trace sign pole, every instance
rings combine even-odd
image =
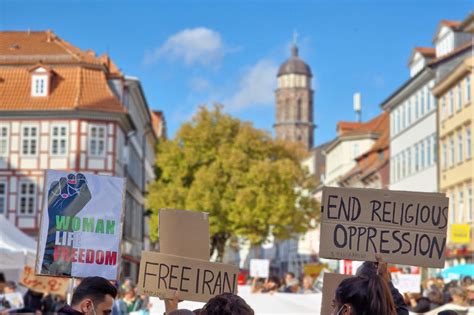
[[[69,281],[69,283],[67,295],[67,304],[70,305],[71,305],[72,298],[74,287],[75,282],[75,278],[73,277],[71,277]]]

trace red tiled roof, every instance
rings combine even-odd
[[[353,122],[341,121],[337,123],[337,130],[338,136],[353,135],[364,133],[373,132],[380,132],[384,121],[386,118],[387,113],[384,113],[365,123],[357,122]]]
[[[43,97],[35,97],[31,96],[31,75],[27,67],[13,66],[6,67],[0,67],[0,110],[55,110],[78,109],[88,109],[102,111],[125,112],[125,108],[110,89],[104,72],[98,69],[93,69],[76,66],[55,67],[51,70],[55,73],[51,77],[51,83],[49,96]]]
[[[447,20],[441,20],[440,24],[443,25],[444,25],[451,28],[455,28],[460,26],[462,22],[461,21]]]
[[[84,51],[61,39],[51,31],[33,32],[27,32],[5,31],[0,33],[0,110],[12,111],[17,110],[50,110],[85,109],[112,112],[126,112],[125,108],[109,86],[108,79],[123,77],[120,71],[106,54],[98,58],[92,50]],[[47,69],[50,74],[50,84],[49,95],[44,97],[32,97],[31,92],[31,86],[32,82],[30,70],[34,70],[38,65]]]
[[[415,46],[414,51],[420,52],[419,53],[426,57],[430,57],[431,58],[436,56],[436,49],[431,47],[416,47]]]

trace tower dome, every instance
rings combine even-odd
[[[284,62],[280,67],[278,72],[277,77],[288,74],[299,74],[307,76],[312,77],[311,69],[303,60],[299,58],[298,53],[298,49],[296,45],[293,45],[291,49],[291,57]]]

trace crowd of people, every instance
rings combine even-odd
[[[442,306],[448,306],[437,314],[461,314],[459,307],[474,307],[474,285],[471,277],[465,277],[458,281],[444,282],[443,278],[431,278],[423,283],[421,294],[401,294],[393,284],[386,263],[379,258],[377,262],[365,262],[359,267],[355,276],[343,280],[335,291],[332,303],[333,315],[361,315],[368,314],[406,315],[410,312],[421,313],[435,310]],[[139,295],[136,288],[128,278],[121,284],[106,280],[100,277],[90,277],[79,281],[69,306],[65,296],[37,292],[29,290],[22,296],[13,282],[8,282],[3,285],[3,294],[0,300],[3,309],[15,309],[14,313],[49,314],[70,314],[74,315],[85,314],[93,315],[150,314],[151,304],[148,296]],[[178,309],[180,299],[177,293],[174,298],[164,300],[166,315],[209,315],[213,314],[234,315],[251,315],[255,312],[241,297],[226,292],[213,298],[200,309],[192,310]],[[299,279],[293,273],[287,272],[283,279],[272,275],[266,280],[256,278],[251,281],[251,293],[298,293],[303,294],[320,292],[315,279],[309,276],[305,276]]]
[[[406,303],[411,311],[421,313],[433,310],[447,304],[451,304],[463,307],[474,307],[474,282],[470,276],[465,276],[460,281],[456,280],[452,280],[446,283],[442,277],[428,279],[423,283],[421,293],[417,294],[405,294],[404,298]]]
[[[304,294],[317,293],[322,292],[316,287],[315,278],[308,275],[303,276],[299,280],[293,272],[287,272],[282,280],[277,276],[271,276],[266,279],[258,278],[253,278],[250,283],[251,285],[251,293],[274,293],[278,292],[285,293],[295,293]]]

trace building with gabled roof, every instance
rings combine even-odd
[[[125,216],[122,248],[123,276],[137,278],[140,251],[149,244],[146,232],[147,219],[144,204],[146,183],[154,179],[155,144],[158,136],[153,128],[153,117],[138,79],[125,76],[107,54],[98,57],[92,50],[83,50],[63,40],[53,32],[49,31],[0,31],[0,111],[0,213],[26,233],[36,237],[38,233],[41,208],[47,187],[43,187],[44,170],[53,169],[74,172],[86,172],[103,175],[127,177]]]
[[[379,189],[387,189],[389,184],[389,117],[388,113],[383,113],[381,121],[380,133],[379,137],[368,151],[364,152],[355,158],[356,164],[351,170],[340,178],[339,182],[339,186],[344,187],[372,188]]]
[[[342,178],[356,166],[356,159],[360,154],[369,150],[379,138],[382,133],[387,127],[387,118],[384,113],[366,122],[354,122],[340,121],[337,125],[337,137],[324,149],[323,153],[326,157],[324,185],[329,186],[338,187]]]

